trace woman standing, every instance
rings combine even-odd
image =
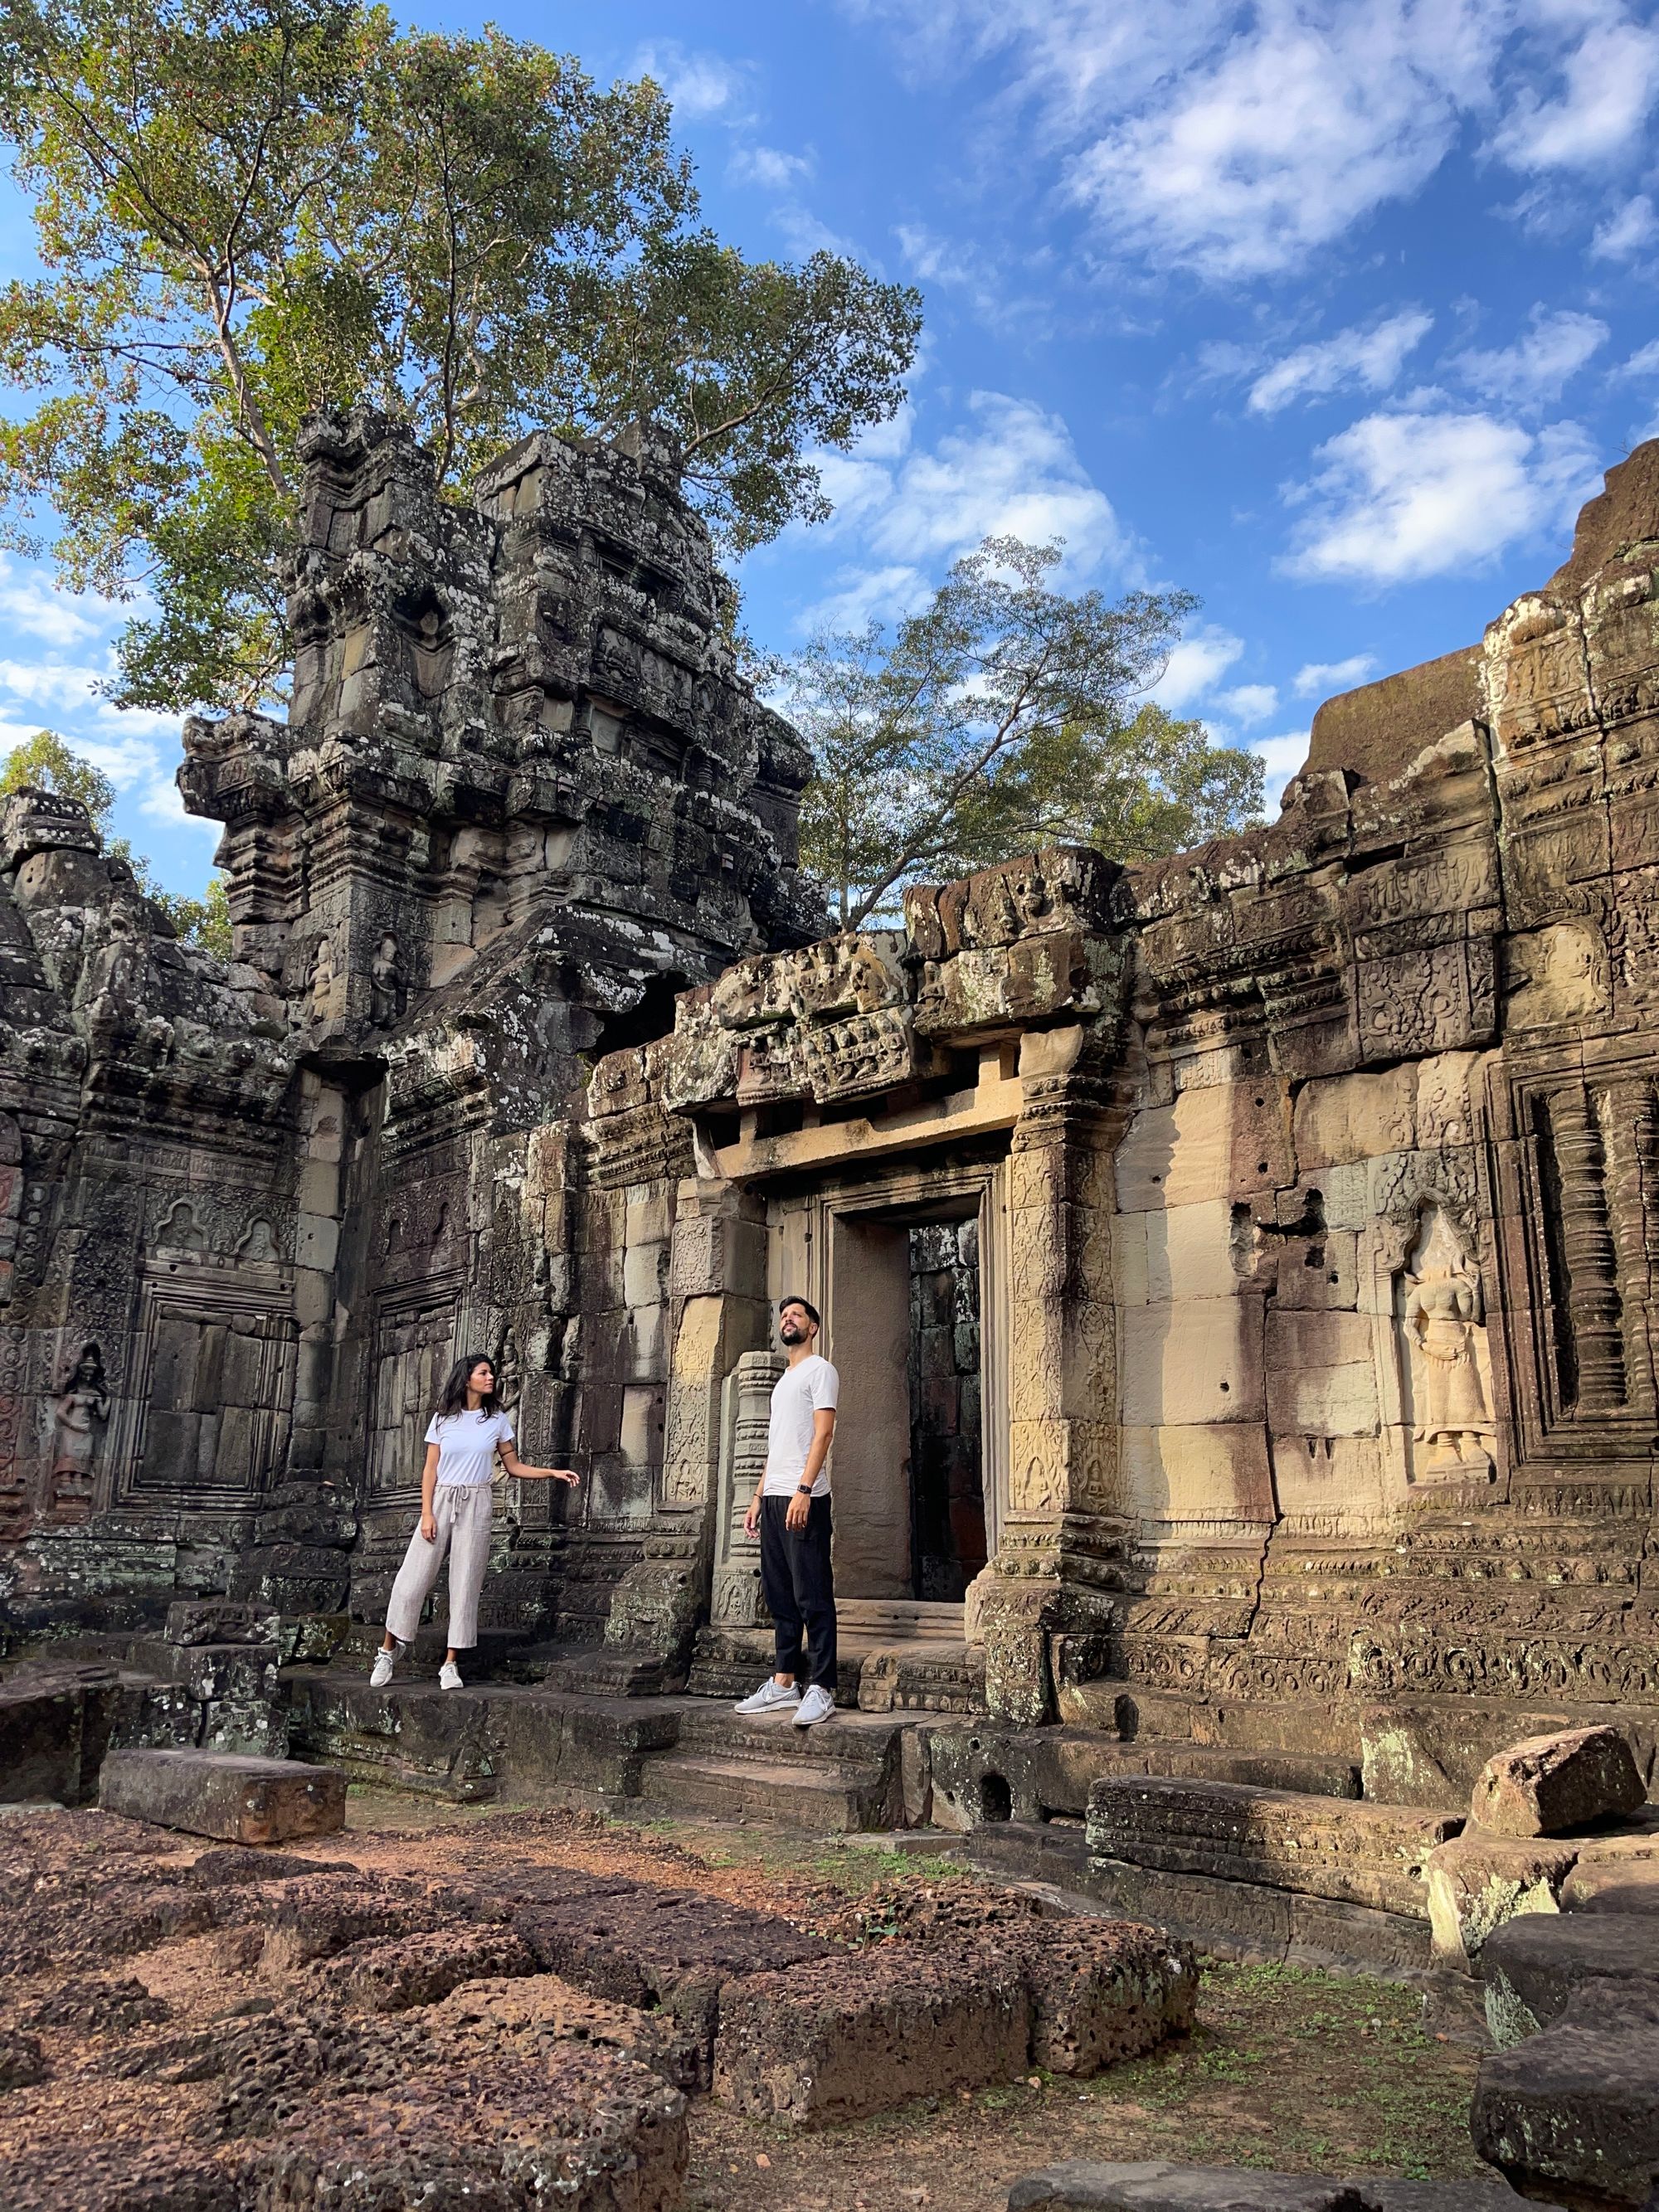
[[[447,1553],[450,1557],[448,1648],[439,1680],[445,1690],[463,1687],[456,1653],[476,1644],[478,1599],[486,1568],[491,1533],[493,1462],[498,1451],[507,1474],[519,1479],[556,1480],[574,1486],[580,1479],[574,1471],[528,1466],[516,1455],[512,1422],[496,1395],[493,1363],[475,1354],[458,1360],[447,1381],[441,1404],[427,1431],[420,1520],[390,1595],[385,1640],[372,1666],[371,1685],[384,1687],[392,1678],[397,1651],[411,1642]]]

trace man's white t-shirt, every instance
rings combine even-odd
[[[826,1359],[815,1353],[785,1369],[771,1393],[767,1461],[763,1495],[792,1495],[800,1484],[814,1432],[814,1414],[820,1409],[836,1409],[838,1398],[838,1372]],[[821,1469],[813,1486],[813,1497],[828,1496],[830,1487],[827,1468]]]
[[[465,1410],[452,1416],[434,1415],[426,1433],[426,1441],[440,1447],[437,1486],[471,1486],[491,1481],[495,1455],[499,1445],[514,1442],[513,1421],[504,1412],[489,1415],[480,1408]]]

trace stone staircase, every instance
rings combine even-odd
[[[285,1672],[295,1753],[341,1766],[355,1782],[472,1802],[500,1796],[603,1808],[635,1818],[674,1814],[769,1822],[803,1832],[827,1834],[914,1825],[926,1816],[926,1768],[916,1724],[845,1709],[812,1731],[796,1730],[788,1714],[757,1721],[734,1713],[728,1704],[689,1695],[613,1697],[538,1682],[478,1680],[455,1692],[402,1671],[390,1687],[376,1692],[356,1669],[296,1668]]]

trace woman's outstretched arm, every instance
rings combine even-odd
[[[498,1446],[500,1457],[508,1474],[518,1479],[555,1480],[574,1486],[580,1482],[580,1476],[574,1470],[538,1467],[527,1464],[520,1459],[513,1444],[509,1443]]]

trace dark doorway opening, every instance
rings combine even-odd
[[[909,1352],[912,1583],[915,1597],[927,1601],[958,1603],[988,1559],[981,1427],[979,1224],[972,1218],[915,1224],[909,1230]]]

